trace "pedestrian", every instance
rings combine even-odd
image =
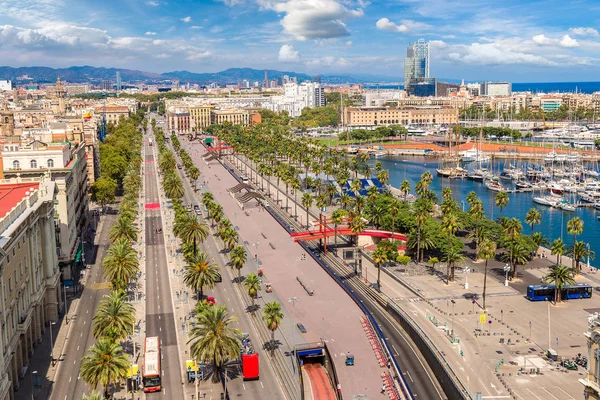
[[[385,384],[383,384],[381,390],[381,394],[384,394],[386,390],[386,388]]]
[[[387,367],[389,370],[391,366],[391,362],[389,359],[387,363]]]
[[[341,394],[341,384],[338,383],[337,388],[337,393],[340,394]]]

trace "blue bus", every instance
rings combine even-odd
[[[579,283],[574,285],[566,285],[562,287],[561,294],[561,300],[571,299],[591,298],[592,296],[593,287],[589,284],[583,283]],[[531,301],[549,301],[554,300],[556,288],[554,284],[550,285],[529,285],[527,288],[527,293],[526,297]]]

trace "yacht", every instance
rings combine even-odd
[[[492,191],[504,192],[506,190],[499,181],[498,177],[492,177],[492,178],[488,180],[485,182],[486,188]]]
[[[517,189],[524,190],[532,189],[534,187],[533,184],[530,183],[525,180],[520,180],[515,183],[515,186]]]
[[[579,194],[580,199],[582,202],[591,203],[600,203],[600,192],[598,191],[591,191],[587,190],[587,191],[580,193]]]
[[[551,182],[547,189],[550,192],[555,195],[560,195],[564,194],[565,188],[559,184],[555,182]]]
[[[481,151],[474,147],[471,149],[467,150],[460,153],[461,159],[461,161],[466,162],[478,162],[483,163],[488,162],[490,161],[490,157],[486,155]]]
[[[535,196],[537,197],[533,197],[533,202],[542,205],[554,207],[558,204],[558,199],[547,196]]]

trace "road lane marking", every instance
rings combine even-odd
[[[80,346],[78,346],[77,349],[78,352],[80,347]]]
[[[69,378],[69,382],[70,384],[72,380],[72,376],[70,376]]]
[[[263,389],[264,389],[264,386],[261,380],[260,383],[260,384]]]
[[[391,345],[395,352],[394,356],[398,356],[399,354],[398,350],[395,348],[394,344]]]
[[[539,400],[543,400],[541,398],[536,395],[529,389],[526,390],[537,399]]]
[[[74,360],[73,362],[74,366],[76,364],[76,360]]]
[[[246,390],[246,388],[244,384],[242,382],[243,389]]]
[[[160,327],[159,326],[159,331],[162,332],[162,328]]]
[[[544,390],[546,392],[555,399],[558,400],[559,400],[558,398],[553,395],[552,394],[552,393],[545,388],[542,388],[542,390]]]
[[[411,375],[410,374],[410,373],[407,369],[407,374],[409,378],[411,381],[412,382],[414,383],[414,381]]]

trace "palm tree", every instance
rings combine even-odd
[[[351,182],[350,187],[350,191],[354,193],[356,197],[357,197],[362,189],[362,184],[360,180],[359,179],[355,179]]]
[[[541,232],[534,232],[531,236],[532,239],[535,244],[536,244],[537,248],[538,248],[543,245],[547,245],[550,243],[549,242],[544,236]]]
[[[533,233],[534,224],[540,224],[541,222],[541,215],[540,211],[535,208],[531,208],[527,213],[525,218],[525,222],[531,226],[532,235]]]
[[[406,180],[403,180],[400,186],[400,191],[403,193],[404,197],[404,202],[408,201],[407,200],[407,196],[409,193],[411,189],[411,187],[409,181],[405,179]]]
[[[388,257],[387,250],[379,245],[373,253],[373,261],[378,271],[377,282],[377,287],[380,292],[381,290],[380,280],[381,264],[388,262]]]
[[[129,242],[125,239],[119,239],[113,246],[109,248],[102,264],[104,275],[113,284],[113,288],[119,290],[124,290],[127,288],[129,281],[135,277],[139,270],[139,264],[135,250],[131,246]]]
[[[348,210],[347,209],[351,202],[351,198],[350,197],[347,193],[343,193],[340,197],[339,202],[340,200],[340,204],[342,204],[344,210]]]
[[[102,385],[107,399],[111,397],[109,393],[109,386],[118,381],[126,379],[128,371],[130,366],[126,355],[123,351],[122,347],[110,339],[100,338],[96,343],[89,348],[88,353],[84,356],[80,371],[80,376],[84,381],[95,389],[99,383]]]
[[[197,245],[205,240],[208,236],[208,227],[204,223],[199,220],[195,214],[188,214],[178,233],[182,241],[187,242],[192,242],[193,244],[194,256],[197,252]]]
[[[447,264],[448,271],[447,274],[448,276],[447,281],[447,285],[449,281],[454,281],[454,274],[455,268],[457,263],[461,262],[466,258],[461,254],[461,250],[453,247],[451,247],[449,251],[445,254],[444,260]]]
[[[433,210],[433,204],[428,200],[423,198],[419,198],[415,203],[414,213],[417,226],[417,262],[422,262],[422,251],[421,247],[422,237],[422,230],[423,226],[428,219],[432,217],[430,215]]]
[[[577,241],[572,248],[567,249],[567,254],[574,260],[575,264],[574,273],[578,274],[581,269],[581,261],[587,257],[593,260],[595,253],[589,249],[588,244],[581,241]]]
[[[133,226],[132,221],[128,218],[119,217],[113,224],[110,230],[109,237],[110,241],[113,243],[121,239],[125,239],[131,242],[137,241],[137,229]]]
[[[238,284],[241,280],[241,270],[247,260],[247,254],[245,248],[241,246],[237,246],[230,252],[230,261],[232,265],[238,272]]]
[[[509,262],[513,269],[512,272],[512,277],[515,278],[517,277],[517,266],[526,264],[529,260],[530,250],[515,240],[508,243],[510,250],[508,254],[502,254],[502,261]]]
[[[205,253],[200,252],[191,258],[185,268],[183,282],[192,290],[199,293],[198,299],[203,300],[203,291],[205,287],[212,288],[218,279],[219,271],[218,267],[214,264]]]
[[[309,221],[310,219],[309,210],[312,205],[313,201],[313,199],[312,195],[308,193],[304,193],[302,197],[302,204],[306,209],[307,217],[306,221],[307,231],[309,228]]]
[[[495,205],[500,208],[500,218],[502,218],[502,212],[503,208],[507,206],[509,202],[509,197],[507,193],[505,192],[498,192],[495,197]]]
[[[482,297],[483,301],[483,309],[486,310],[486,289],[487,281],[488,261],[496,257],[496,250],[497,246],[495,242],[488,238],[485,238],[480,245],[479,249],[478,258],[485,259],[484,276],[483,293]]]
[[[349,226],[351,232],[355,235],[356,235],[356,243],[358,243],[358,234],[362,233],[364,230],[366,226],[366,224],[363,218],[360,214],[351,214],[351,218]]]
[[[477,195],[474,191],[470,191],[466,197],[466,201],[469,205],[471,208],[475,202],[479,200],[479,199]]]
[[[442,197],[443,201],[447,201],[452,199],[452,191],[450,187],[444,187],[442,191]]]
[[[356,212],[360,214],[365,205],[365,198],[359,195],[355,198],[355,202],[354,204],[355,206]]]
[[[102,394],[96,391],[93,391],[86,395],[83,395],[82,400],[102,400]]]
[[[230,360],[238,358],[241,344],[240,338],[242,333],[239,329],[233,328],[230,326],[238,322],[238,318],[234,316],[229,316],[226,306],[218,304],[211,307],[205,312],[196,316],[196,326],[192,328],[187,344],[191,344],[190,349],[190,355],[197,360],[211,360],[214,368],[218,373],[214,375],[216,380],[220,375],[220,371],[223,364]]]
[[[254,273],[250,273],[244,281],[244,285],[248,293],[252,300],[252,306],[251,311],[253,315],[255,311],[255,300],[258,296],[258,294],[261,290],[261,283],[259,277]]]
[[[135,313],[135,309],[132,304],[125,301],[126,295],[124,292],[111,291],[109,294],[105,295],[99,306],[96,310],[96,314],[93,319],[93,334],[95,338],[109,336],[113,339],[117,340],[121,340],[127,337],[127,335],[132,333],[136,320]]]
[[[332,213],[331,217],[331,221],[334,225],[334,245],[337,246],[337,232],[338,225],[339,225],[343,222],[343,218],[347,215],[347,212],[343,209],[337,209]]]
[[[513,268],[513,277],[516,278],[516,265],[512,263],[515,260],[512,253],[517,243],[517,239],[520,235],[522,228],[521,222],[515,218],[510,218],[504,225],[504,232],[507,237],[511,254],[507,257]]]
[[[379,180],[383,185],[387,185],[389,182],[389,171],[387,170],[382,170],[377,173],[377,177]]]
[[[556,255],[557,257],[556,265],[560,265],[562,257],[565,253],[566,248],[564,242],[559,238],[553,241],[551,247],[551,255]]]
[[[229,226],[223,230],[220,235],[222,239],[226,249],[229,251],[233,250],[237,242],[238,238],[238,234],[234,229],[233,227]]]
[[[447,260],[451,260],[450,254],[452,250],[451,239],[455,233],[460,227],[459,220],[455,214],[448,214],[443,216],[442,223],[442,231],[447,234],[447,254],[446,256]],[[447,265],[447,285],[450,281],[450,262]],[[452,270],[452,279],[453,281],[454,274]]]
[[[271,332],[271,350],[273,353],[275,346],[275,340],[274,336],[276,331],[280,325],[281,321],[284,317],[284,315],[281,310],[281,305],[275,301],[270,302],[266,303],[263,309],[263,320],[265,320],[267,327]]]
[[[476,247],[476,254],[480,253],[479,252],[480,234],[481,228],[480,224],[482,219],[484,218],[485,214],[482,201],[478,199],[476,195],[474,199],[471,199],[470,206],[468,213],[472,218],[474,223],[474,235]]]
[[[568,233],[574,236],[574,240],[573,249],[574,251],[574,247],[577,242],[577,235],[581,234],[583,232],[584,228],[584,224],[582,220],[578,217],[575,217],[568,221],[567,226]],[[575,269],[574,259],[572,259],[572,268]]]
[[[561,298],[562,288],[566,285],[572,285],[576,283],[573,276],[573,270],[564,266],[560,265],[554,265],[550,267],[550,273],[543,277],[543,283],[553,283],[555,286],[555,304],[561,302]]]
[[[329,205],[331,206],[334,197],[337,193],[337,191],[335,185],[332,183],[330,183],[327,187],[327,188],[326,192],[329,200]]]
[[[173,172],[166,174],[164,179],[162,183],[164,191],[168,198],[173,199],[178,199],[184,196],[184,190],[183,185],[180,178]]]

